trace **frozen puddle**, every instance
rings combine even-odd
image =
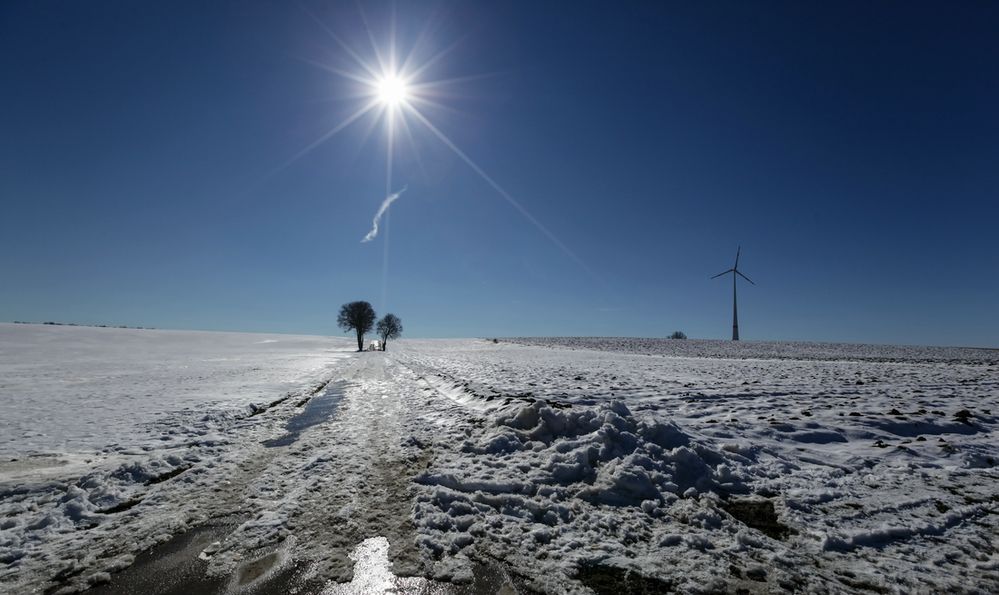
[[[349,383],[342,381],[329,384],[322,394],[315,397],[310,400],[303,411],[289,420],[286,426],[286,434],[275,439],[267,440],[262,443],[265,447],[282,447],[294,443],[305,429],[326,421],[334,415]]]
[[[513,595],[518,592],[512,585],[502,570],[484,565],[476,565],[473,574],[473,583],[466,585],[457,585],[449,583],[433,581],[420,577],[399,577],[391,572],[391,563],[388,558],[389,542],[385,537],[380,536],[366,539],[356,547],[349,557],[354,561],[353,578],[350,583],[333,583],[323,590],[321,595],[374,595],[381,594],[406,595]]]

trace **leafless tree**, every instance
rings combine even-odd
[[[376,318],[376,314],[371,304],[365,301],[354,301],[343,305],[340,310],[337,321],[338,326],[346,332],[353,330],[356,332],[357,339],[358,351],[363,351],[363,341],[364,335],[372,329]]]
[[[398,317],[390,313],[384,316],[377,324],[377,333],[382,339],[382,351],[386,349],[388,339],[394,339],[401,336],[403,329],[401,321]]]

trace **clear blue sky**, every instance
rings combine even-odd
[[[402,317],[409,336],[596,335],[663,336],[679,328],[696,337],[726,338],[731,325],[731,282],[708,277],[730,267],[737,245],[743,246],[742,270],[758,284],[739,286],[742,338],[999,346],[999,4],[984,2],[698,2],[614,4],[601,2],[399,4],[394,18],[400,54],[416,46],[416,61],[453,46],[420,80],[458,79],[433,88],[439,106],[422,112],[586,264],[572,260],[421,124],[408,118],[413,138],[396,145],[392,187],[408,189],[390,210],[387,292],[381,303],[385,232],[372,243],[360,244],[385,193],[386,141],[375,116],[359,120],[287,167],[281,166],[361,105],[357,84],[313,64],[358,70],[335,40],[298,4],[281,2],[129,2],[3,2],[0,15],[0,320],[52,320],[184,328],[334,334],[338,305],[361,298]],[[367,61],[375,58],[356,2],[304,4]],[[362,2],[364,16],[383,52],[389,39],[390,5]]]

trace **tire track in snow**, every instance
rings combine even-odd
[[[285,451],[273,461],[251,490],[261,494],[262,505],[256,516],[237,530],[230,549],[218,558],[217,572],[232,572],[237,560],[257,558],[271,551],[283,550],[287,559],[304,568],[304,578],[322,583],[331,580],[341,582],[351,580],[354,564],[348,554],[367,538],[384,537],[389,541],[388,555],[398,576],[426,574],[427,567],[416,545],[416,533],[411,520],[413,489],[412,477],[426,466],[430,454],[421,441],[408,439],[422,425],[420,394],[413,373],[384,353],[360,353],[341,370],[339,380],[347,385],[336,413],[327,421],[305,430],[294,444],[269,450]]]

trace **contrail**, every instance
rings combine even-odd
[[[381,204],[373,219],[372,228],[368,233],[360,242],[368,242],[377,237],[379,229],[379,222],[383,215],[392,203],[398,199],[402,193],[406,191],[407,187],[403,187],[402,189],[395,193],[389,195]]]

